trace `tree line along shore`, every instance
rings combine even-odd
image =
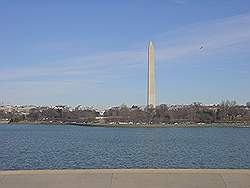
[[[134,106],[129,107],[125,105],[114,107],[101,111],[91,108],[83,108],[79,106],[74,108],[72,108],[65,106],[43,107],[36,106],[24,107],[7,107],[1,106],[0,111],[0,123],[25,124],[67,124],[85,126],[98,126],[121,127],[201,127],[219,126],[242,127],[249,127],[250,123],[250,103],[243,105],[237,105],[235,101],[225,101],[220,104],[214,105],[204,105],[200,103],[194,103],[190,105],[171,105],[161,104],[155,108],[147,107]]]

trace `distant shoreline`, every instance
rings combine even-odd
[[[96,127],[115,128],[213,128],[211,127],[218,128],[250,128],[250,123],[220,123],[200,124],[195,124],[197,123],[187,124],[183,123],[177,124],[150,124],[141,125],[143,124],[138,125],[132,124],[133,125],[127,124],[117,124],[97,123],[72,123],[68,122],[62,123],[58,123],[52,122],[54,123],[46,122],[15,122],[11,123],[7,122],[1,122],[0,120],[0,125],[48,125],[52,125],[56,126],[65,125],[79,126],[86,127]]]

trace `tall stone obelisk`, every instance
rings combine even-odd
[[[154,64],[154,46],[152,41],[150,41],[148,48],[148,75],[147,92],[147,106],[155,108],[156,104],[155,99],[155,81]]]

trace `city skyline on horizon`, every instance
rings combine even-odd
[[[121,104],[132,105],[145,105],[147,98],[147,43],[152,40],[156,43],[155,56],[155,72],[157,104],[190,104],[197,101],[206,104],[220,103],[223,99],[235,100],[240,104],[244,104],[249,101],[250,88],[247,87],[250,79],[250,56],[249,51],[250,37],[250,2],[242,0],[228,2],[224,0],[216,3],[211,1],[201,3],[188,0],[178,1],[170,0],[163,2],[154,3],[150,1],[144,3],[129,1],[125,3],[118,3],[114,1],[109,1],[105,4],[96,1],[84,3],[76,1],[74,5],[61,0],[47,3],[35,3],[31,1],[15,2],[0,2],[0,20],[3,28],[0,32],[0,95],[0,100],[13,104],[24,104],[47,105],[66,104],[73,106],[80,104],[87,106],[100,106],[104,107],[117,106]]]

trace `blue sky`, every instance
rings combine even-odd
[[[250,43],[250,1],[246,0],[160,0],[94,1],[68,1],[56,1],[0,0],[0,100],[13,104],[28,104],[47,105],[64,104],[73,105],[82,104],[86,106],[106,107],[124,104],[130,105],[134,104],[141,105],[146,104],[147,46],[149,41],[153,40],[155,44],[156,62],[156,87],[157,103],[176,104],[185,104],[197,101],[208,104],[213,103],[218,103],[225,99],[236,100],[240,105],[250,101],[250,55],[249,51]],[[205,46],[201,51],[200,46]]]

